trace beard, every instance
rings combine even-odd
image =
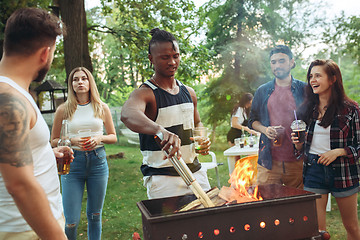
[[[290,70],[280,69],[280,71],[275,71],[272,73],[276,76],[275,77],[282,80],[286,78],[290,75]]]
[[[44,79],[46,75],[50,68],[50,64],[48,60],[48,63],[45,65],[47,66],[45,66],[38,71],[38,74],[36,78],[32,80],[35,82],[42,82]]]

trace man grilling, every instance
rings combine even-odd
[[[122,109],[121,115],[121,119],[128,128],[135,132],[139,132],[140,142],[140,146],[143,157],[143,162],[141,169],[144,176],[144,185],[147,189],[147,194],[149,199],[175,196],[193,193],[177,173],[170,162],[165,156],[157,144],[154,139],[154,135],[161,132],[163,136],[162,146],[165,151],[169,150],[169,157],[175,156],[182,157],[187,165],[193,173],[197,181],[206,192],[210,187],[205,169],[202,168],[196,156],[191,139],[191,130],[196,126],[202,126],[197,108],[197,99],[194,90],[175,79],[175,75],[180,63],[180,55],[178,42],[172,34],[166,31],[155,28],[150,31],[152,38],[149,43],[148,56],[150,61],[154,68],[155,74],[137,89],[132,92],[129,98],[125,103]],[[208,154],[210,143],[209,140],[202,145],[201,154]]]

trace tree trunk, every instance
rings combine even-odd
[[[86,67],[89,71],[93,72],[93,67],[91,61],[89,53],[88,42],[88,31],[87,27],[86,14],[84,4],[84,0],[59,0],[60,13],[62,20],[65,24],[67,28],[67,36],[64,40],[64,45],[65,65],[67,77],[74,68],[81,66]]]

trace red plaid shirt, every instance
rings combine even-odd
[[[347,104],[345,108],[341,110],[340,114],[337,115],[331,124],[330,133],[330,145],[331,149],[344,148],[347,154],[348,155],[339,157],[329,165],[335,170],[334,185],[337,188],[346,188],[358,183],[360,178],[360,166],[359,162],[360,150],[360,119],[359,121],[360,111],[358,106],[356,106]],[[304,157],[305,152],[305,164],[306,162],[306,157],[309,152],[313,136],[316,119],[312,119],[307,128],[307,136],[305,142],[304,147],[302,152],[296,151],[297,158]]]

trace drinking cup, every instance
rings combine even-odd
[[[206,127],[196,127],[193,131],[194,144],[195,148],[195,152],[197,153],[201,150],[201,146],[203,142],[205,142],[208,138],[209,131],[208,130]]]
[[[82,139],[90,139],[91,137],[91,129],[83,129],[78,131],[78,136]]]
[[[285,132],[285,128],[281,126],[275,126],[273,127],[276,131],[276,136],[273,140],[273,146],[278,147],[280,147],[282,144]]]
[[[78,135],[83,141],[82,140],[82,145],[83,149],[87,150],[84,146],[84,145],[86,142],[87,139],[88,141],[91,137],[91,129],[83,129],[78,131]]]
[[[252,147],[253,147],[256,141],[255,140],[254,136],[250,136],[249,139],[249,146]]]
[[[241,147],[241,138],[235,138],[234,140],[235,146],[240,147]],[[244,143],[242,140],[242,148],[244,144]]]
[[[298,137],[298,139],[299,143],[303,143],[305,142],[305,138],[306,124],[304,121],[300,120],[296,120],[292,122],[291,127],[292,130],[296,137]]]
[[[242,136],[240,139],[240,148],[243,148],[245,145],[245,136]]]
[[[60,158],[56,157],[57,167],[59,176],[60,175],[65,175],[69,173],[70,172],[71,154],[70,152],[66,151],[67,152],[63,152],[64,156]]]

